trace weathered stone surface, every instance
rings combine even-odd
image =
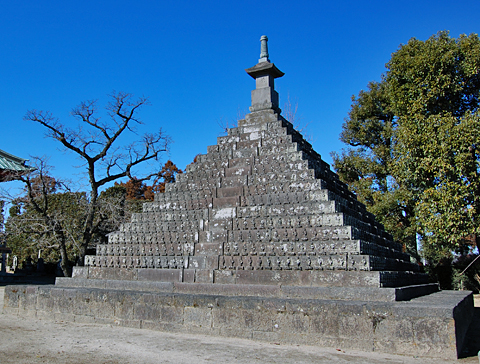
[[[399,286],[411,283],[395,272],[417,272],[418,268],[367,211],[355,198],[290,123],[269,109],[251,113],[215,145],[209,146],[207,155],[200,155],[174,183],[169,185],[165,193],[157,196],[154,203],[145,205],[143,214],[134,214],[131,222],[123,225],[118,232],[111,234],[107,244],[98,246],[96,256],[88,256],[85,263],[92,269],[87,273],[78,269],[74,276],[106,279],[152,279],[196,282],[200,281],[259,284],[289,284],[325,286],[330,280],[332,285],[339,284],[337,271],[356,271],[360,276],[369,271],[384,271],[383,279],[369,282],[383,286]],[[349,276],[342,286],[354,286],[363,280]],[[425,275],[410,273],[416,283],[425,282]],[[170,272],[152,273],[148,269],[181,270],[176,275]],[[187,278],[182,277],[182,269],[192,269]]]
[[[293,298],[261,295],[247,296],[235,288],[235,284],[223,287],[225,291],[205,295],[202,291],[214,292],[221,285],[183,284],[175,283],[177,292],[144,292],[138,291],[86,288],[8,286],[5,290],[5,314],[28,315],[51,319],[116,324],[125,326],[182,332],[198,332],[214,335],[225,335],[292,344],[325,345],[374,351],[387,351],[391,353],[455,359],[465,337],[463,328],[473,312],[472,295],[466,292],[440,292],[403,302],[370,301]],[[270,294],[279,295],[278,287],[271,286]],[[187,292],[189,287],[196,287],[195,291]],[[290,295],[298,288],[291,288]]]

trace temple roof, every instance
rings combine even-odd
[[[25,164],[26,160],[8,153],[0,149],[0,182],[4,182],[16,179],[21,175],[25,174],[33,170],[33,168]]]

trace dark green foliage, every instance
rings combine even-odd
[[[343,126],[341,140],[351,147],[340,154],[333,154],[334,166],[340,176],[394,236],[407,250],[415,255],[417,238],[421,240],[424,256],[434,265],[451,258],[453,251],[465,255],[475,244],[479,232],[480,194],[480,117],[478,109],[480,94],[480,40],[476,34],[451,38],[447,32],[440,32],[423,42],[414,38],[393,53],[381,82],[370,82],[367,90],[354,97],[351,110]]]
[[[461,289],[470,290],[476,293],[480,292],[480,261],[478,258],[474,263],[473,261],[479,255],[469,254],[467,255],[462,255],[455,259],[451,257],[446,258],[442,258],[434,265],[429,265],[425,268],[429,274],[432,281],[439,283],[442,290],[457,290]]]
[[[37,258],[40,249],[42,258],[47,262],[56,263],[62,258],[61,249],[63,244],[69,262],[74,262],[78,254],[79,245],[81,240],[81,228],[85,217],[86,193],[73,193],[68,191],[51,193],[46,196],[46,209],[39,212],[27,198],[19,198],[13,201],[9,213],[9,217],[6,224],[7,244],[12,250],[12,255],[17,255],[19,262],[23,261],[29,257]],[[36,196],[37,203],[44,204],[43,196]]]
[[[57,187],[45,190],[46,194],[35,193],[34,202],[29,199],[28,193],[12,201],[9,217],[6,226],[6,231],[8,238],[8,245],[12,250],[12,254],[17,256],[20,263],[29,258],[36,258],[40,249],[45,263],[57,263],[62,257],[62,243],[68,260],[68,270],[79,258],[82,239],[82,231],[85,221],[89,204],[86,192],[70,192],[60,187],[60,193]],[[126,188],[121,186],[112,186],[101,193],[98,199],[98,210],[94,222],[94,236],[92,242],[92,250],[97,242],[105,242],[109,233],[119,229],[120,224],[130,219],[131,213],[140,210],[142,205],[135,201],[126,201]],[[35,207],[34,203],[41,207],[40,211]],[[55,180],[47,177],[50,182]]]

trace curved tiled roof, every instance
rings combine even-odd
[[[26,160],[15,156],[4,151],[0,149],[0,182],[8,181],[15,179],[20,175],[27,173],[35,169],[25,164]]]

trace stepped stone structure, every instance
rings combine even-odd
[[[176,183],[168,184],[165,193],[156,195],[154,203],[145,204],[143,213],[135,214],[131,222],[122,226],[120,231],[110,234],[107,245],[97,245],[97,254],[86,258],[84,273],[77,268],[75,275],[102,278],[139,279],[184,282],[268,284],[282,284],[306,286],[359,286],[396,287],[414,284],[426,283],[426,275],[418,273],[418,267],[375,219],[338,178],[298,131],[280,115],[277,93],[274,89],[274,79],[285,75],[268,58],[267,39],[263,36],[261,57],[258,64],[245,71],[256,80],[256,89],[252,91],[251,112],[214,145],[208,147],[208,153],[197,157],[196,162],[187,166],[186,173],[179,175]]]
[[[74,267],[73,278],[58,278],[55,286],[35,287],[7,287],[5,311],[75,321],[105,323],[173,331],[194,332],[254,339],[431,356],[456,358],[460,354],[469,322],[473,314],[473,299],[470,292],[438,292],[438,284],[427,284],[427,277],[375,219],[338,178],[290,122],[282,118],[274,80],[285,75],[269,60],[267,38],[262,36],[260,62],[246,71],[256,82],[249,114],[202,155],[159,194],[118,231],[110,234],[107,243],[98,245],[96,255],[86,256],[85,267]]]

